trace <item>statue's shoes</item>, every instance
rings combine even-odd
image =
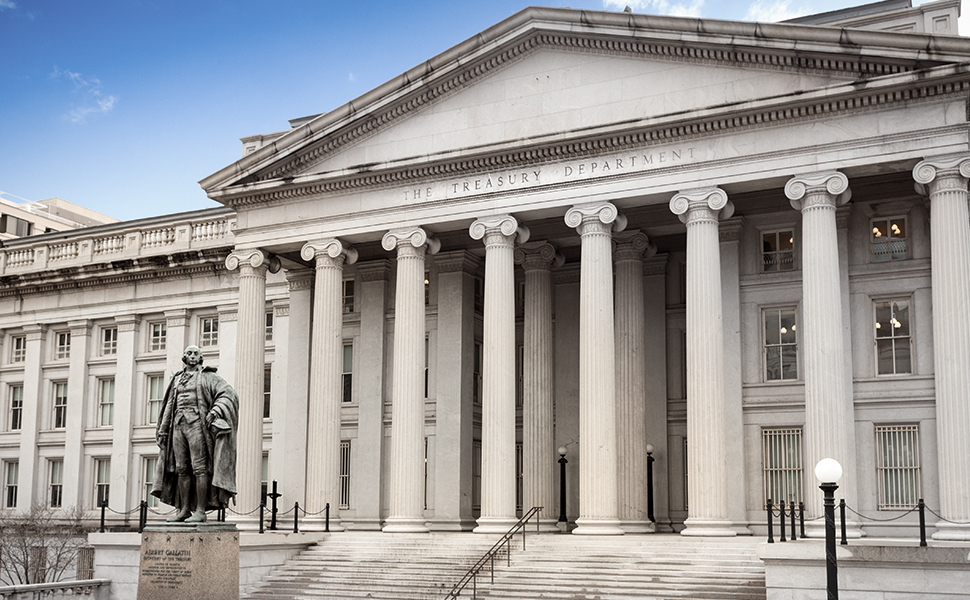
[[[185,521],[189,519],[191,514],[193,514],[188,511],[183,511],[168,519],[167,518],[167,522],[181,522]]]
[[[199,511],[195,511],[191,516],[187,518],[184,522],[189,523],[195,523],[206,522],[207,518],[205,512]]]

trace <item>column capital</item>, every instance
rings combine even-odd
[[[669,206],[672,213],[678,216],[681,222],[686,224],[701,219],[714,220],[731,218],[734,211],[734,206],[728,199],[727,193],[719,187],[709,187],[685,190],[678,193],[671,199]]]
[[[430,236],[423,228],[417,227],[408,228],[392,230],[384,235],[382,241],[382,247],[387,251],[393,250],[403,245],[410,245],[415,248],[426,246],[429,254],[436,254],[440,249],[441,245],[439,240]]]
[[[470,225],[469,232],[470,236],[476,240],[482,239],[489,235],[499,234],[506,237],[513,237],[512,243],[524,243],[528,241],[530,234],[529,229],[524,226],[520,226],[517,220],[511,215],[506,214],[479,218]]]
[[[467,250],[457,250],[441,253],[435,256],[434,261],[438,274],[457,272],[462,272],[473,275],[477,274],[481,267],[481,259]]]
[[[301,250],[301,256],[305,261],[317,260],[319,265],[319,259],[327,257],[331,259],[340,260],[342,256],[344,264],[353,264],[357,261],[358,253],[354,248],[346,245],[338,239],[332,238],[318,241],[312,241],[305,243]]]
[[[916,188],[918,192],[925,195],[928,191],[932,192],[937,187],[954,187],[954,184],[965,187],[967,182],[952,181],[958,178],[970,179],[970,155],[961,154],[927,158],[918,163],[913,169],[913,177],[917,184]],[[922,186],[930,186],[929,190]],[[942,182],[949,181],[949,185]]]
[[[234,305],[225,305],[217,307],[218,317],[220,323],[229,322],[236,322],[238,319],[238,305],[232,304]]]
[[[289,291],[306,290],[311,289],[313,285],[314,271],[310,269],[287,269],[285,273]]]
[[[225,261],[226,268],[230,271],[234,271],[241,266],[248,266],[254,269],[265,268],[272,273],[280,271],[281,265],[279,258],[264,251],[256,248],[248,249],[240,249],[236,248],[227,257]]]
[[[633,230],[628,232],[624,232],[613,237],[613,249],[614,261],[639,260],[653,256],[657,251],[656,245],[652,243],[644,232],[637,230]]]
[[[513,256],[515,264],[521,264],[526,271],[535,270],[549,270],[553,266],[560,267],[565,261],[565,257],[557,251],[556,247],[546,241],[536,241],[521,245],[515,249]]]
[[[119,315],[115,317],[115,322],[118,328],[119,332],[134,331],[137,327],[141,319],[140,315],[132,314],[127,314],[125,315]]]
[[[659,254],[644,260],[643,276],[652,276],[665,275],[669,261],[669,254],[665,253]]]
[[[189,312],[187,309],[177,309],[164,312],[167,327],[181,327],[186,325]]]
[[[836,207],[846,204],[851,198],[851,190],[848,184],[848,178],[842,173],[838,171],[824,171],[793,176],[786,184],[785,193],[794,209],[802,211],[815,207],[826,206]]]
[[[81,320],[74,320],[67,322],[71,332],[72,339],[76,337],[83,337],[89,334],[91,326],[91,321],[86,319]]]
[[[609,202],[596,202],[575,205],[568,210],[565,215],[565,222],[569,227],[579,229],[581,225],[592,222],[598,222],[604,225],[612,225],[613,232],[619,232],[625,229],[627,222],[626,216],[619,214],[617,207]]]
[[[357,266],[356,271],[362,282],[379,281],[387,281],[391,266],[391,262],[387,259],[380,259],[362,263]]]
[[[42,339],[48,327],[44,324],[26,324],[23,328],[27,341],[38,341]]]

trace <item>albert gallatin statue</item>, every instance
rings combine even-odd
[[[186,368],[174,374],[163,399],[156,430],[156,440],[160,450],[151,493],[165,503],[177,507],[180,511],[169,522],[206,522],[206,511],[225,507],[236,492],[235,476],[236,464],[236,434],[238,423],[238,398],[232,387],[216,373],[216,368],[204,366],[201,350],[196,345],[185,348],[182,359]]]

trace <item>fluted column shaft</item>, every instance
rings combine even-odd
[[[671,209],[687,226],[686,310],[687,344],[687,405],[688,515],[682,535],[705,536],[733,536],[727,508],[726,447],[724,425],[725,410],[721,271],[718,223],[720,217],[727,218],[733,210],[725,192],[716,187],[678,193],[670,202]]]
[[[619,214],[611,203],[599,203],[575,206],[568,211],[565,218],[567,225],[576,228],[581,237],[582,251],[580,274],[580,366],[579,381],[580,403],[580,513],[574,534],[615,535],[624,533],[619,527],[617,507],[616,420],[615,391],[615,349],[613,307],[612,231]]]
[[[315,259],[315,274],[310,365],[311,363],[307,427],[307,447],[306,510],[310,513],[319,513],[330,502],[330,526],[332,530],[342,530],[336,508],[339,504],[340,492],[340,440],[342,388],[342,288],[343,263],[348,259],[348,252],[338,240],[331,239],[319,243],[311,242],[304,246],[301,253],[305,261]],[[356,258],[356,253],[349,251],[349,262]]]
[[[397,262],[394,329],[392,386],[392,428],[390,454],[389,491],[389,515],[383,528],[384,532],[428,532],[424,516],[424,361],[425,315],[424,291],[425,253],[429,239],[422,229],[413,230],[390,232],[384,236],[383,247],[389,251],[397,248]]]
[[[539,526],[547,530],[556,530],[558,491],[556,485],[557,465],[555,461],[556,451],[554,437],[554,396],[555,390],[553,352],[553,295],[551,267],[556,257],[555,248],[547,242],[516,250],[515,261],[523,266],[525,274],[525,292],[523,338],[524,367],[523,378],[523,481],[524,507],[542,506],[543,510]]]
[[[914,179],[928,188],[931,210],[932,293],[937,436],[939,468],[940,513],[944,520],[935,524],[937,531],[932,538],[948,540],[970,540],[970,526],[952,524],[970,522],[970,454],[967,450],[967,433],[970,429],[970,405],[966,398],[970,385],[970,329],[966,325],[966,308],[970,292],[970,211],[968,207],[967,181],[970,176],[970,157],[962,155],[929,159],[918,164],[914,170]]]
[[[802,212],[803,293],[798,334],[805,381],[804,469],[807,490],[815,490],[814,467],[821,458],[833,458],[843,465],[844,475],[839,483],[841,496],[854,505],[855,476],[854,419],[852,399],[847,397],[845,383],[847,358],[844,351],[842,319],[832,317],[841,314],[842,300],[836,217],[836,207],[849,199],[848,181],[844,174],[837,172],[825,172],[795,177],[787,183],[785,190],[794,208]],[[822,494],[806,493],[804,498],[809,519],[823,515]],[[811,527],[813,536],[820,533],[820,527]]]
[[[648,517],[646,487],[646,386],[644,294],[643,285],[643,258],[649,247],[649,239],[641,231],[617,236],[614,254],[616,281],[615,325],[616,329],[616,396],[618,503],[618,513],[621,528],[628,533],[652,532],[654,528]]]

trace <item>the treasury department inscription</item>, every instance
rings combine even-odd
[[[214,523],[172,524],[149,524],[141,536],[141,549],[137,599],[145,600],[238,600],[239,588],[239,547],[238,532],[233,524]]]
[[[146,549],[142,557],[141,577],[146,578],[149,584],[159,589],[179,590],[191,576],[191,550],[176,550]]]

